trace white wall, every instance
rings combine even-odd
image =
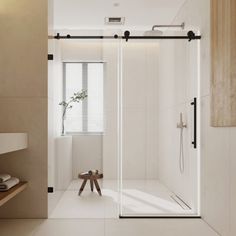
[[[104,132],[103,136],[81,135],[73,137],[73,178],[77,178],[78,173],[93,168],[97,168],[104,172],[104,178],[109,179],[117,179],[118,162],[117,157],[117,112],[118,54],[119,42],[112,40],[85,40],[66,40],[61,42],[61,61],[103,61],[105,70],[104,77]],[[157,164],[155,147],[156,145],[155,137],[156,133],[153,128],[156,119],[153,115],[153,109],[155,101],[155,93],[153,85],[155,84],[156,68],[155,63],[158,57],[156,56],[158,48],[152,44],[146,45],[144,50],[142,44],[126,44],[132,47],[125,47],[125,55],[123,63],[126,67],[125,71],[129,85],[126,89],[130,89],[128,102],[133,98],[135,102],[136,93],[133,89],[133,82],[140,81],[139,85],[140,93],[143,89],[143,86],[146,86],[146,92],[147,96],[144,100],[146,105],[141,107],[140,113],[146,118],[143,124],[145,131],[144,137],[141,130],[139,138],[135,137],[140,143],[141,150],[137,154],[133,153],[130,156],[124,166],[125,170],[125,178],[157,178]],[[131,135],[126,151],[129,156],[136,144],[131,137],[139,130],[140,124],[136,122],[136,126],[125,128]],[[141,64],[139,73],[134,74],[132,57],[138,56],[136,60]],[[139,169],[129,171],[129,163],[133,161],[139,164]],[[129,113],[130,121],[132,124],[134,120],[138,120],[133,116],[138,115],[133,113],[132,117]],[[106,31],[105,34],[109,35],[113,35],[115,31]],[[136,105],[131,104],[131,110],[133,105],[137,107],[142,99],[136,101]],[[70,34],[81,34],[81,32],[71,31]],[[147,90],[153,88],[152,92]],[[89,149],[92,145],[94,149]],[[99,31],[92,34],[100,33]]]
[[[74,180],[78,178],[78,173],[87,171],[91,169],[98,169],[99,171],[103,171],[102,165],[103,149],[103,135],[97,134],[93,134],[89,135],[85,134],[79,135],[72,135],[72,162],[73,167],[72,171]],[[96,41],[92,40],[80,41],[82,40],[63,40],[60,48],[61,54],[61,58],[60,63],[68,61],[78,61],[82,62],[87,61],[103,61],[102,56],[103,51],[102,50],[102,41],[100,40]],[[74,31],[72,34],[76,34]]]
[[[56,179],[55,184],[56,190],[66,190],[71,182],[72,180],[72,164],[73,166],[72,159],[72,137],[70,136],[60,136],[62,137],[57,137],[55,140],[55,156],[56,162],[55,160],[56,175]]]
[[[159,45],[157,42],[135,41],[130,41],[123,44],[123,59],[122,63],[123,75],[123,93],[122,97],[123,105],[122,113],[123,131],[123,161],[123,179],[156,179],[157,177],[157,135],[157,120],[158,116],[157,111],[157,81],[159,65],[158,66],[159,56]]]
[[[198,164],[197,159],[197,152],[191,143],[193,139],[193,108],[190,104],[197,95],[198,89],[198,59],[197,61],[198,55],[197,41],[188,42],[187,40],[166,40],[160,42],[160,57],[157,93],[158,97],[158,176],[159,180],[164,183],[167,187],[184,200],[192,209],[196,210],[197,204],[197,190],[198,186],[197,175]],[[177,124],[180,120],[180,115],[181,111],[183,115],[183,121],[187,124],[187,128],[183,130],[184,173],[180,172],[179,164],[180,152],[180,129],[177,129]],[[176,32],[176,34],[180,34],[180,32]],[[173,35],[173,32],[168,33]]]
[[[199,29],[202,35],[200,56],[201,58],[201,163],[201,174],[202,184],[201,189],[202,215],[204,220],[218,232],[221,236],[232,236],[236,235],[236,216],[235,218],[236,206],[235,202],[236,196],[236,189],[235,185],[236,177],[235,145],[236,135],[236,128],[214,128],[210,126],[210,0],[188,0],[179,12],[174,22],[175,23],[185,21],[187,27]]]
[[[97,135],[93,134],[95,135],[73,135],[72,151],[73,161],[73,179],[77,179],[79,173],[87,171],[92,169],[96,169],[100,171],[103,171],[102,167],[103,149],[102,151],[103,144],[103,140],[102,135],[98,134]]]
[[[113,40],[105,40],[103,46],[103,59],[105,63],[104,84],[104,124],[103,147],[103,170],[105,179],[117,179],[118,173],[118,162],[117,155],[118,151],[117,142],[118,133],[117,120],[117,105],[118,99],[117,101],[118,67],[118,50],[119,44]]]
[[[117,55],[118,46],[117,42],[100,40],[67,40],[62,43],[61,49],[62,57],[62,61],[103,61],[105,70],[104,73],[104,132],[102,136],[96,135],[78,135],[73,136],[73,178],[77,178],[79,172],[83,172],[93,168],[101,170],[104,174],[104,178],[109,179],[117,179],[117,77],[118,53]],[[71,32],[71,34],[101,34],[101,32],[86,32],[81,31],[77,32]],[[104,33],[110,34],[110,32],[106,32]]]

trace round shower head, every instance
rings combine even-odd
[[[160,36],[164,33],[162,31],[158,30],[149,30],[151,31],[146,31],[144,32],[144,36],[154,36],[152,37],[156,36]]]
[[[144,36],[160,36],[164,33],[163,32],[159,30],[154,30],[157,28],[174,28],[172,27],[177,28],[181,28],[183,30],[185,26],[185,25],[184,21],[182,24],[178,25],[154,25],[153,24],[152,29],[153,30],[144,32]]]

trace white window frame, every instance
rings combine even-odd
[[[82,89],[88,90],[88,64],[96,63],[96,64],[100,63],[103,64],[103,71],[104,69],[104,62],[99,62],[101,61],[96,62],[88,61],[63,61],[63,99],[65,102],[66,98],[66,64],[70,64],[74,63],[78,64],[82,64]],[[104,131],[98,132],[88,131],[88,121],[86,118],[88,114],[88,104],[87,99],[82,100],[82,118],[83,116],[82,125],[82,131],[71,131],[69,132],[65,130],[65,133],[71,135],[103,135]],[[104,82],[104,78],[103,77],[103,82]],[[104,83],[103,84],[104,87]]]

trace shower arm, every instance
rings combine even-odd
[[[184,29],[185,25],[184,21],[182,24],[178,25],[154,25],[153,24],[152,29],[154,32],[155,28],[171,28],[169,27],[174,28],[179,28]]]

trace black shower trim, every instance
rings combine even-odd
[[[193,114],[194,122],[194,136],[193,134],[194,138],[193,136],[194,140],[193,139],[192,144],[195,150],[197,147],[197,98],[195,97],[193,101],[192,103],[191,101],[191,104],[194,108],[194,116]]]
[[[69,34],[65,36],[61,36],[60,33],[57,33],[57,35],[53,37],[56,39],[124,39],[127,41],[130,39],[188,39],[189,42],[193,40],[197,40],[201,39],[201,36],[199,35],[194,35],[196,34],[192,31],[189,31],[186,36],[130,36],[130,31],[125,31],[124,34],[124,36],[118,36],[117,34],[113,36],[72,36]]]
[[[120,214],[119,219],[200,219],[203,217],[199,216],[190,216],[192,215],[188,216],[189,215],[183,216],[121,216]]]

